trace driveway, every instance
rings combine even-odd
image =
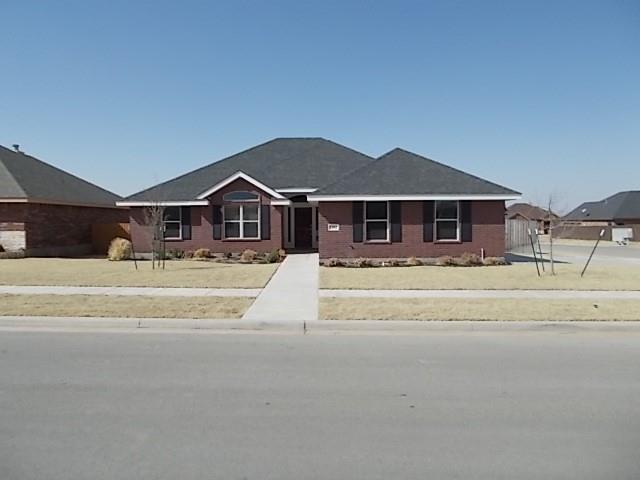
[[[5,479],[244,479],[488,479],[640,479],[640,369],[640,335],[636,333],[577,333],[565,329],[561,332],[432,333],[428,335],[314,335],[310,336],[119,333],[0,333],[0,478]]]
[[[624,265],[631,266],[636,265],[640,266],[640,247],[636,246],[620,246],[608,242],[605,244],[600,243],[592,260],[592,264],[605,265]],[[583,265],[587,260],[593,249],[593,245],[570,245],[554,244],[553,248],[554,252],[554,258],[558,261]],[[513,260],[521,260],[528,261],[533,259],[530,246],[529,248],[520,248],[512,250],[508,256]],[[550,248],[548,243],[541,244],[544,257],[547,260]]]

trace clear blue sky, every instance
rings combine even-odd
[[[278,136],[323,136],[377,157],[397,145],[522,191],[526,200],[542,201],[553,191],[563,209],[625,189],[640,189],[640,1],[453,1],[430,2],[268,1],[58,1],[0,0],[0,109],[0,144],[20,143],[25,151],[124,195]]]

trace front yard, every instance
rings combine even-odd
[[[320,318],[334,320],[380,320],[459,321],[463,320],[528,321],[640,321],[640,300],[600,300],[596,301],[582,300],[500,299],[436,299],[414,298],[409,299],[387,298],[320,298]]]
[[[139,261],[137,272],[132,261],[111,262],[105,259],[25,258],[27,259],[0,260],[0,285],[101,286],[164,287],[242,288],[263,288],[277,269],[278,264],[228,264],[205,261],[166,261],[166,270],[152,270],[151,261]]]
[[[0,314],[10,316],[75,316],[86,317],[191,318],[235,319],[241,317],[255,299],[246,297],[178,297],[120,296],[65,295],[0,295]]]
[[[621,266],[590,266],[584,277],[580,277],[581,266],[568,264],[556,264],[556,277],[547,273],[538,278],[534,263],[519,263],[507,266],[461,267],[444,267],[430,266],[408,267],[353,268],[331,267],[320,267],[320,284],[323,289],[481,289],[555,290],[640,290],[640,268]]]

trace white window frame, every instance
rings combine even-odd
[[[451,218],[445,219],[438,219],[437,213],[438,209],[438,204],[442,202],[450,202],[454,201],[454,200],[435,200],[434,203],[434,241],[441,243],[459,243],[461,238],[460,219],[460,200],[455,200],[455,202],[457,206],[457,215],[455,219]],[[456,222],[456,239],[438,239],[438,222],[452,222],[455,220]]]
[[[178,206],[174,206],[170,207],[164,207],[162,214],[163,219],[162,222],[162,234],[164,240],[182,240],[182,207]],[[178,229],[179,233],[177,237],[166,237],[166,226],[168,223],[173,224],[178,223],[179,228]],[[177,208],[179,213],[179,220],[165,220],[165,214],[167,208]]]
[[[363,207],[363,229],[364,227],[363,236],[365,243],[390,243],[390,201],[365,201]],[[367,223],[371,223],[375,222],[379,223],[386,220],[386,239],[367,239]],[[386,203],[386,219],[367,219],[367,204],[370,203],[382,203],[382,202]]]
[[[246,202],[233,202],[223,205],[222,212],[223,219],[222,220],[223,238],[226,240],[261,240],[261,203],[258,201],[248,201]],[[244,206],[257,206],[257,220],[246,220],[246,223],[253,223],[257,222],[257,237],[244,237]],[[226,223],[239,223],[239,237],[229,237],[226,233]],[[235,206],[239,207],[239,220],[227,220],[225,215],[227,207],[235,207]]]

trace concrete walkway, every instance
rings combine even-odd
[[[243,320],[262,321],[270,321],[274,320],[296,322],[318,320],[318,301],[319,261],[318,254],[295,254],[287,256],[269,282],[243,317]]]
[[[257,297],[262,289],[220,288],[196,288],[148,287],[93,287],[71,286],[0,286],[0,294],[43,295],[41,294],[64,295],[101,295],[124,296],[147,296],[192,297]]]
[[[458,298],[462,299],[479,298],[539,299],[587,299],[591,300],[600,299],[640,299],[640,291],[587,291],[565,290],[336,290],[326,289],[319,292],[320,297],[331,298]]]

